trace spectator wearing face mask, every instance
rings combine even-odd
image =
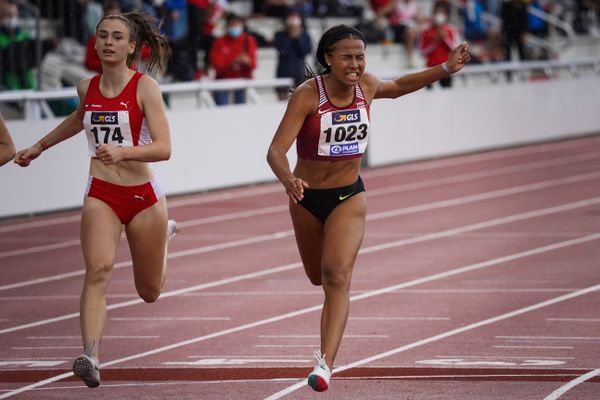
[[[245,32],[243,19],[235,14],[229,14],[226,19],[226,31],[225,35],[215,40],[210,51],[210,62],[216,73],[216,79],[230,79],[241,78],[252,79],[252,74],[257,65],[256,60],[256,52],[257,46],[255,38],[250,34]],[[214,96],[217,105],[224,105],[229,103],[229,97],[230,93],[227,91],[215,91]],[[245,103],[246,99],[245,89],[233,90],[235,104]]]
[[[452,49],[456,47],[458,43],[458,35],[456,27],[448,22],[448,18],[449,12],[448,3],[440,2],[435,4],[433,11],[433,19],[431,27],[422,32],[420,40],[420,46],[422,55],[426,58],[426,63],[427,67],[432,67],[443,63],[447,61]],[[450,75],[439,80],[441,86],[445,88],[452,86],[452,79]]]
[[[294,86],[297,86],[305,80],[305,58],[312,50],[311,38],[304,29],[301,15],[298,11],[293,11],[287,15],[285,22],[285,30],[276,32],[273,41],[274,46],[277,50],[279,55],[276,74],[277,78],[292,78],[294,81]],[[276,89],[280,100],[287,99],[289,92],[289,88],[284,87]]]
[[[0,79],[0,86],[10,90],[25,89],[37,89],[38,84],[34,69],[36,62],[33,58],[34,50],[34,44],[28,32],[20,28],[19,23],[19,14],[17,5],[11,1],[0,3],[0,61],[2,65],[1,69],[3,73]]]

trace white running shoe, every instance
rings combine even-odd
[[[168,220],[167,229],[168,240],[170,240],[174,238],[179,231],[177,227],[177,223],[176,221],[171,219],[172,220]]]
[[[308,377],[308,385],[314,390],[318,392],[322,392],[328,390],[329,386],[329,382],[331,377],[332,372],[327,365],[325,359],[325,354],[321,355],[320,350],[316,350],[314,354],[317,360],[317,364],[311,373]]]
[[[100,381],[99,362],[95,357],[86,355],[85,354],[75,359],[73,366],[73,372],[76,376],[80,377],[83,381],[88,387],[92,388],[96,387],[100,385]]]

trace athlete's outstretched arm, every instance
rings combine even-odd
[[[301,179],[295,177],[290,168],[287,153],[298,135],[307,115],[315,111],[313,108],[318,102],[315,88],[306,83],[304,83],[297,88],[289,100],[285,113],[281,121],[268,150],[267,157],[267,161],[275,175],[284,186],[289,197],[295,202],[302,200],[304,188],[308,187],[307,183]]]
[[[83,130],[83,120],[84,108],[83,101],[88,88],[90,80],[86,79],[79,82],[77,86],[77,90],[80,101],[77,109],[66,118],[54,129],[46,135],[35,144],[26,149],[19,151],[16,155],[14,162],[23,167],[26,167],[46,149],[71,137]]]
[[[96,153],[96,157],[102,159],[105,164],[112,164],[122,161],[133,161],[152,162],[168,160],[171,154],[171,147],[169,126],[161,92],[158,83],[149,76],[145,75],[140,78],[138,85],[137,94],[138,102],[147,122],[152,142],[143,146],[127,147],[119,147],[106,144],[102,144],[98,149]]]
[[[453,49],[446,63],[433,67],[423,71],[406,75],[393,81],[377,81],[374,98],[396,98],[413,92],[461,70],[470,60],[469,45],[465,42]],[[444,70],[443,64],[447,67],[448,71]]]
[[[11,138],[7,127],[3,118],[0,113],[0,167],[6,163],[14,158],[15,154],[15,147],[13,142]]]

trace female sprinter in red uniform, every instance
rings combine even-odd
[[[98,23],[96,49],[101,60],[103,74],[81,81],[77,87],[80,103],[77,110],[34,145],[18,153],[15,162],[24,167],[48,148],[75,135],[85,128],[91,160],[90,173],[83,205],[81,223],[81,240],[86,270],[80,306],[81,331],[83,340],[84,354],[75,360],[72,371],[90,387],[97,387],[100,382],[98,351],[106,320],[106,293],[123,225],[132,257],[135,286],[141,298],[147,302],[153,302],[158,298],[165,279],[167,239],[175,232],[174,221],[168,221],[166,199],[148,163],[170,159],[171,150],[169,127],[159,86],[154,79],[129,68],[137,63],[143,45],[150,46],[151,54],[147,70],[152,71],[157,68],[164,72],[164,64],[170,52],[167,42],[157,32],[155,21],[139,13],[106,16]]]
[[[315,353],[319,362],[307,379],[309,384],[316,391],[328,390],[331,373],[349,314],[349,292],[353,266],[363,238],[366,213],[366,198],[364,186],[359,174],[360,163],[370,135],[370,104],[376,98],[396,98],[415,91],[462,69],[470,58],[466,42],[455,48],[446,63],[391,81],[383,81],[365,71],[365,39],[361,32],[344,24],[328,29],[319,41],[316,56],[324,70],[322,74],[300,85],[290,99],[285,113],[268,151],[267,159],[274,173],[281,182],[290,198],[290,211],[300,255],[307,275],[312,283],[323,287],[325,297],[321,318],[321,349]],[[293,173],[290,169],[286,153],[296,139],[298,160]]]

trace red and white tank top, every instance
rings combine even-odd
[[[355,87],[355,97],[349,106],[341,108],[334,106],[329,99],[321,76],[316,76],[315,78],[319,94],[319,104],[315,113],[307,117],[296,139],[297,156],[304,159],[338,161],[347,160],[361,157],[367,146],[370,130],[370,108],[364,97],[363,91],[358,83]]]
[[[102,144],[109,144],[121,147],[130,146],[142,146],[151,142],[148,126],[143,114],[137,102],[136,92],[138,83],[143,74],[136,72],[119,95],[113,98],[103,97],[99,87],[101,75],[96,75],[91,80],[84,101],[84,115],[83,122],[88,143],[88,149],[91,157],[95,157],[97,148]]]

